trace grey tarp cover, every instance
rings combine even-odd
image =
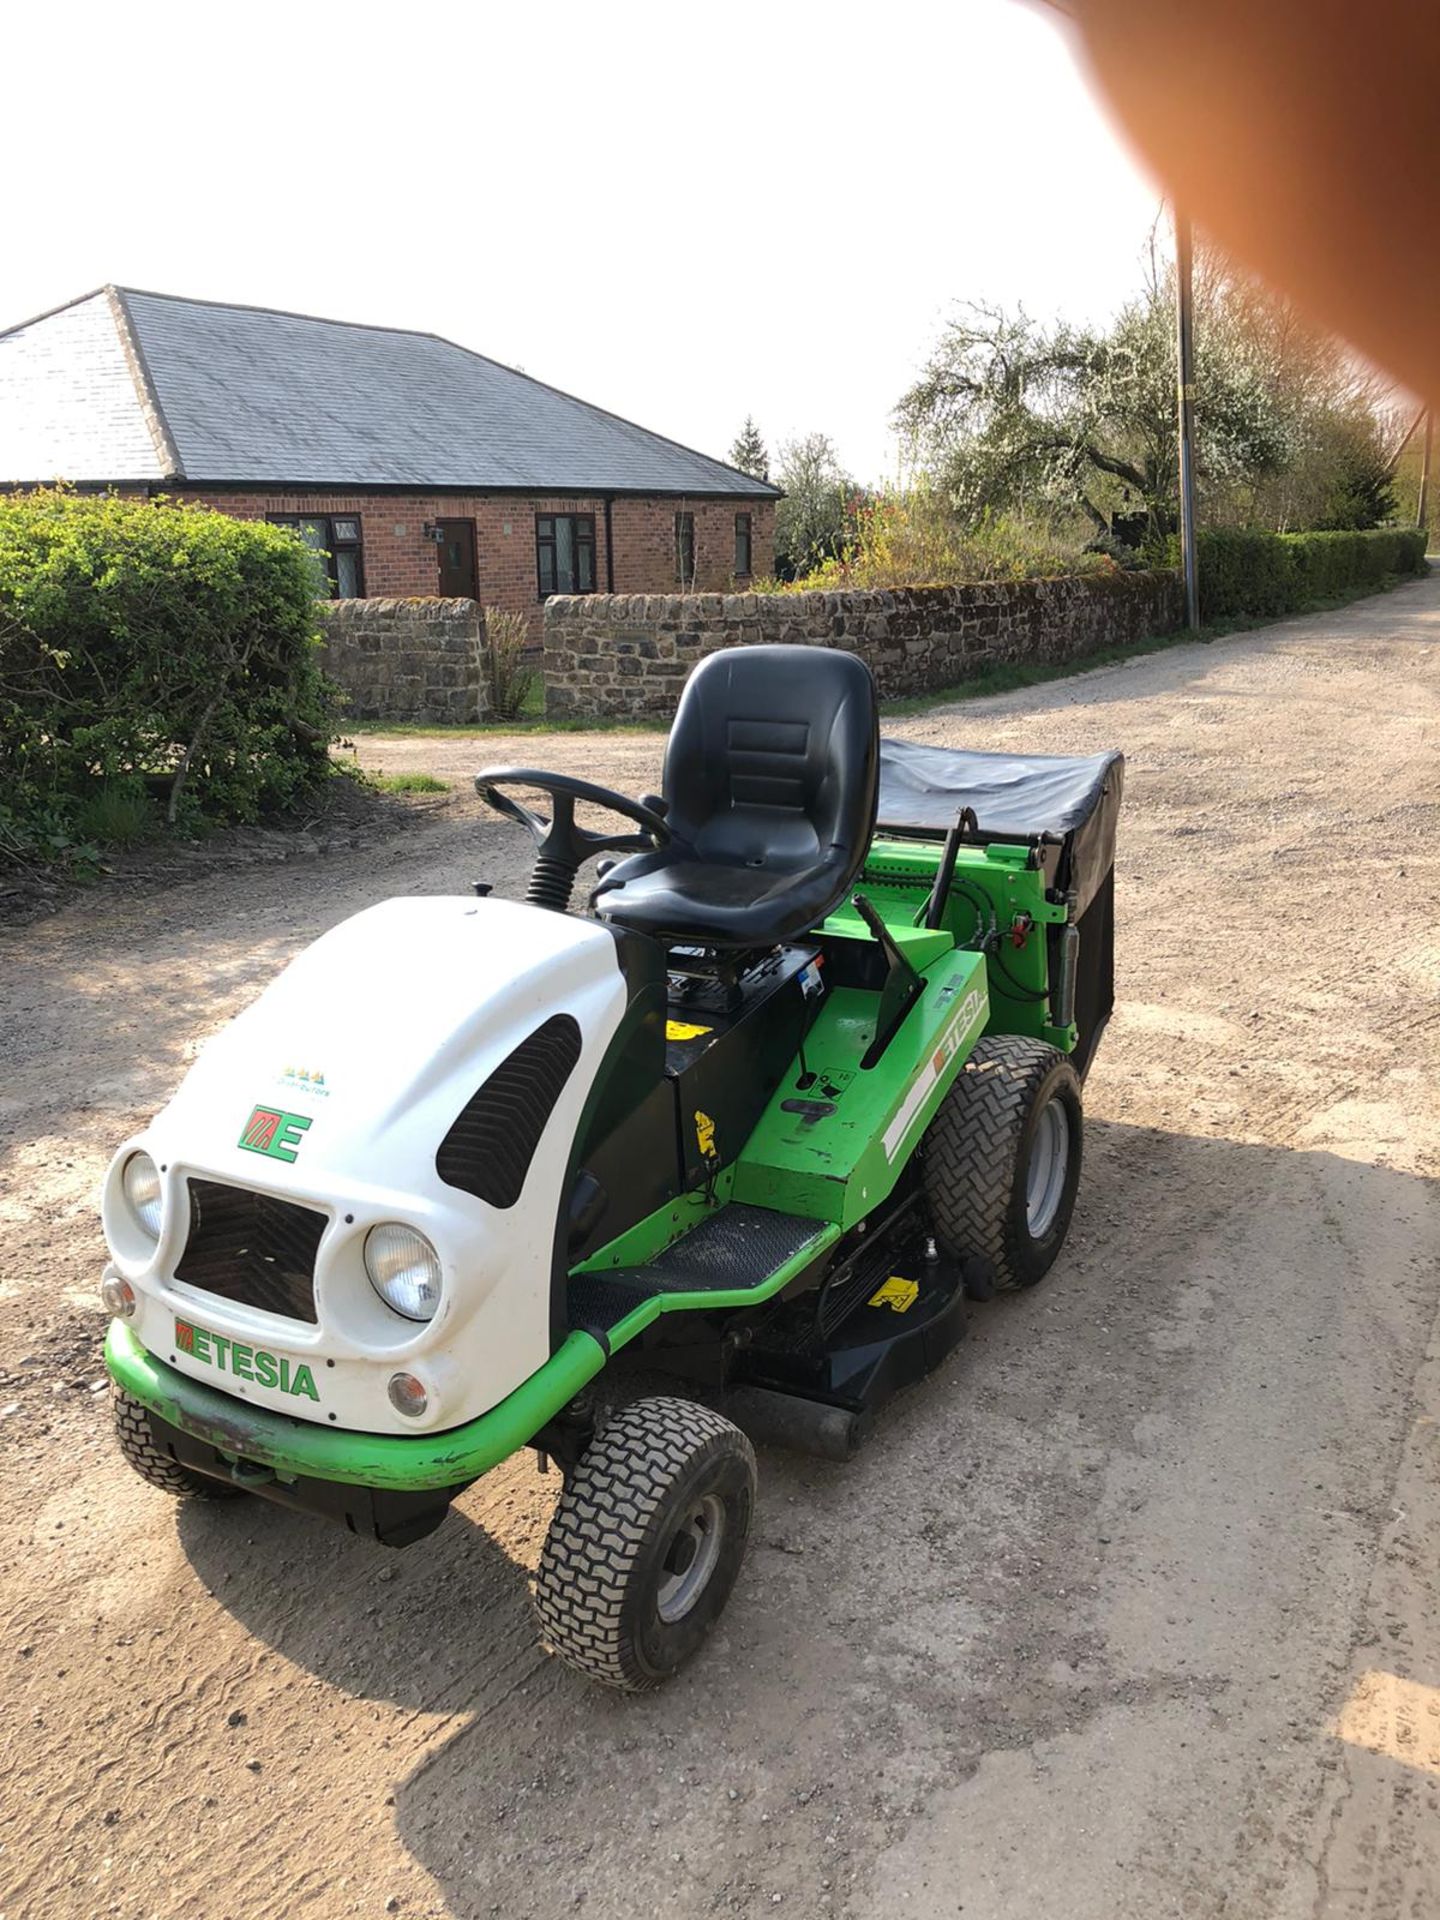
[[[881,738],[878,828],[940,836],[953,825],[960,807],[972,807],[982,831],[1004,839],[1050,834],[1063,843],[1057,885],[1077,891],[1076,915],[1083,913],[1113,865],[1116,822],[1123,789],[1124,759],[1118,751],[1082,757],[977,752]]]

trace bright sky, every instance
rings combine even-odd
[[[1011,0],[844,5],[832,0],[735,0],[723,10],[658,0],[352,4],[78,5],[9,8],[5,26],[10,183],[0,261],[0,327],[107,282],[437,332],[721,457],[748,410],[771,446],[812,429],[829,432],[857,478],[882,479],[896,466],[888,413],[918,370],[952,300],[981,297],[1082,320],[1111,312],[1133,286],[1157,198],[1106,125],[1055,24]]]

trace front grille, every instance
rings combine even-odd
[[[192,1177],[187,1181],[191,1222],[187,1243],[176,1269],[177,1281],[233,1301],[312,1324],[317,1321],[314,1298],[314,1261],[327,1216],[315,1210],[260,1193]]]
[[[540,1026],[505,1059],[471,1098],[452,1125],[437,1151],[436,1166],[441,1181],[503,1210],[518,1201],[538,1141],[582,1050],[579,1026],[570,1015],[555,1015]]]

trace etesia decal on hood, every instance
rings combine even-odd
[[[246,1344],[177,1318],[175,1322],[176,1346],[198,1361],[244,1380],[318,1402],[320,1397],[309,1365],[303,1363],[293,1367],[288,1357],[276,1355],[263,1348]]]
[[[310,1117],[257,1105],[251,1112],[237,1143],[239,1147],[288,1163],[295,1163],[303,1134],[313,1125]]]

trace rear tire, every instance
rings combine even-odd
[[[1079,1080],[1066,1056],[1044,1043],[1026,1037],[991,1035],[980,1039],[931,1123],[922,1146],[923,1180],[937,1239],[953,1258],[980,1256],[992,1263],[998,1284],[1010,1287],[1034,1286],[1050,1268],[1065,1242],[1073,1212],[1081,1173],[1083,1121]]]
[[[723,1609],[739,1572],[753,1509],[756,1480],[753,1448],[739,1428],[709,1408],[675,1397],[646,1398],[619,1410],[593,1440],[564,1487],[536,1571],[535,1609],[543,1637],[563,1661],[596,1681],[628,1692],[657,1687],[694,1653]]]
[[[115,1436],[120,1452],[132,1469],[150,1485],[177,1498],[219,1501],[241,1497],[244,1489],[209,1477],[184,1466],[156,1445],[151,1434],[148,1413],[144,1405],[116,1384],[111,1387]]]

